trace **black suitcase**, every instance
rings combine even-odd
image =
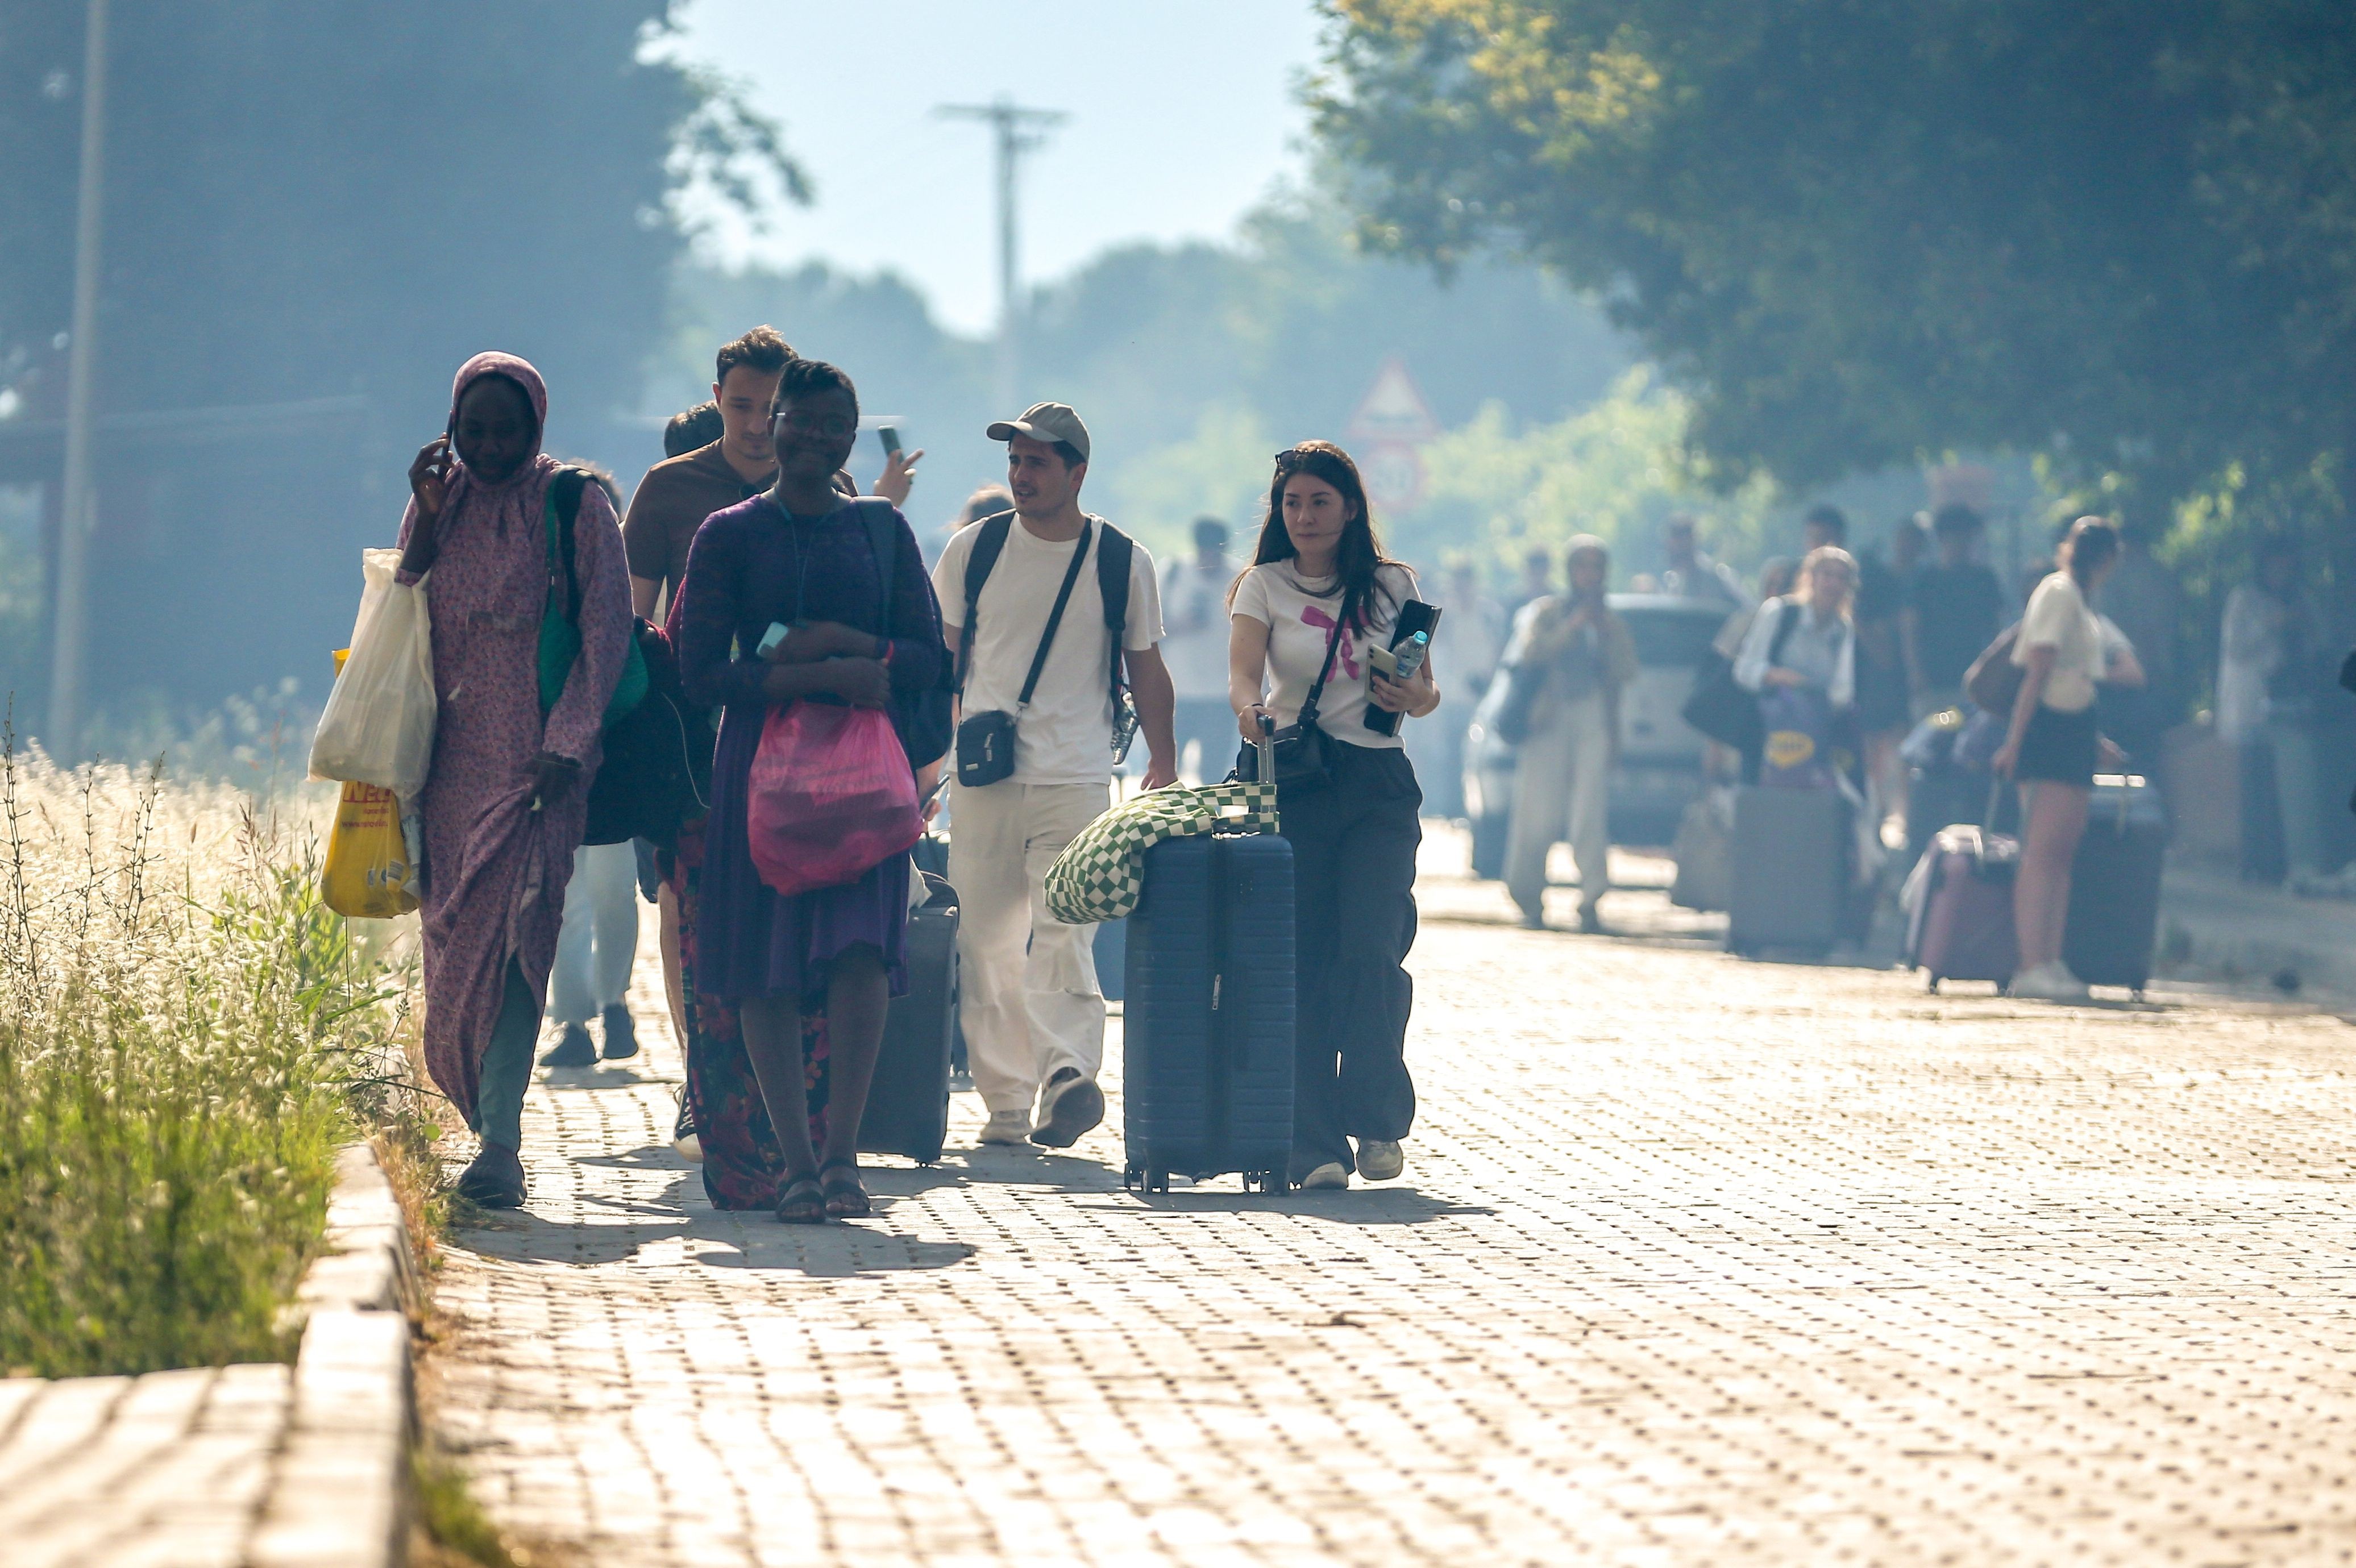
[[[2166,809],[2158,791],[2137,775],[2096,775],[2085,830],[2074,857],[2062,951],[2063,964],[2081,980],[2091,985],[2128,987],[2140,998],[2151,972],[2169,826]]]
[[[1850,807],[1846,798],[1836,790],[1745,786],[1737,795],[1727,951],[1748,954],[1773,947],[1826,952],[1845,932],[1848,902]]]
[[[1294,879],[1291,846],[1281,836],[1197,836],[1165,840],[1145,852],[1141,899],[1128,923],[1123,1069],[1125,1187],[1166,1193],[1172,1173],[1202,1177],[1240,1171],[1247,1189],[1286,1190],[1294,1097],[1295,1054]]]
[[[927,1165],[939,1161],[947,1134],[952,1037],[957,1019],[959,990],[957,943],[959,912],[956,892],[945,880],[929,872],[913,871],[925,881],[928,900],[910,913],[904,948],[909,987],[905,995],[892,999],[860,1131],[859,1147],[862,1152],[900,1155]]]

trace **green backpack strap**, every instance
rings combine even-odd
[[[579,615],[583,597],[576,567],[578,514],[585,489],[594,476],[584,468],[567,464],[560,469],[551,484],[543,510],[550,588],[539,635],[538,672],[541,704],[544,719],[559,700],[580,650]],[[633,711],[645,698],[650,677],[638,642],[634,617],[624,666],[601,724],[608,726]]]

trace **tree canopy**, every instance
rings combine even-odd
[[[149,685],[202,701],[295,671],[316,681],[325,647],[348,626],[359,544],[390,539],[411,454],[442,427],[452,373],[470,352],[496,347],[530,356],[549,376],[553,448],[611,462],[637,448],[611,433],[637,402],[646,362],[662,330],[671,264],[686,245],[671,198],[683,183],[708,178],[725,195],[801,182],[770,127],[715,82],[651,54],[670,0],[409,0],[390,6],[341,0],[114,0],[111,32],[97,376],[101,579],[93,583],[93,624],[177,627],[182,654],[113,634],[92,648],[94,699]],[[53,482],[71,302],[85,6],[51,0],[0,3],[0,485]],[[240,414],[340,399],[306,425],[293,413]],[[19,656],[0,688],[42,689]]]
[[[1762,470],[1796,485],[1968,446],[2043,452],[2064,480],[2110,479],[2152,502],[2233,485],[2331,493],[2356,420],[2356,37],[2344,5],[2316,0],[1329,0],[1337,21],[1312,97],[1322,142],[1346,167],[1368,240],[1448,269],[1495,251],[1537,260],[1601,293],[1694,400],[1688,438],[1731,479]]]

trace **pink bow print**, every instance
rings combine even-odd
[[[1337,658],[1347,678],[1354,681],[1361,677],[1361,669],[1355,658],[1355,645],[1353,635],[1345,630],[1339,641]],[[1305,624],[1317,628],[1330,637],[1335,625],[1334,620],[1316,605],[1308,605],[1302,609],[1302,619]]]

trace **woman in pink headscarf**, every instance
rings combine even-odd
[[[631,621],[620,530],[610,499],[597,484],[584,484],[574,528],[580,650],[553,708],[543,712],[539,675],[540,625],[552,602],[548,496],[560,464],[541,451],[547,407],[543,379],[526,360],[487,352],[466,361],[455,380],[448,432],[422,449],[409,474],[412,494],[402,528],[402,581],[425,581],[439,714],[429,779],[418,804],[424,820],[424,1047],[429,1071],[480,1137],[480,1149],[456,1189],[484,1207],[518,1207],[525,1198],[519,1122],[574,849],[584,836],[588,785],[599,763],[602,720],[626,657]]]

